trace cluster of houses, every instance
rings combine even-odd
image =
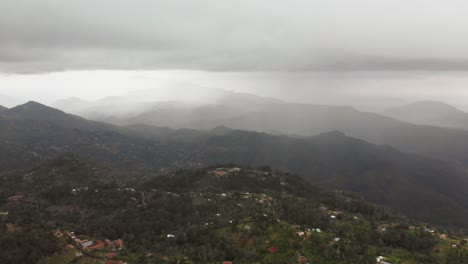
[[[240,172],[241,170],[240,168],[236,167],[232,168],[217,168],[211,172],[218,177],[222,177],[228,175],[230,173],[236,172]]]
[[[86,191],[84,192],[86,192],[90,190],[89,187],[84,187],[82,188],[74,188],[72,189],[72,193],[75,194],[78,192]]]
[[[133,188],[129,187],[124,187],[122,188],[117,188],[118,191],[124,191],[131,192],[135,192],[137,191]]]
[[[292,227],[295,231],[295,235],[299,237],[304,237],[311,236],[313,232],[314,233],[322,233],[322,230],[319,228],[311,228],[307,226],[293,225]]]
[[[124,246],[123,240],[119,239],[112,241],[105,239],[104,241],[100,240],[97,240],[96,242],[85,240],[81,241],[77,238],[75,238],[75,242],[80,243],[81,243],[82,248],[85,249],[92,251],[113,250],[122,250]]]
[[[438,236],[439,239],[444,240],[448,240],[449,238],[447,234],[439,232],[427,226],[409,226],[408,229],[411,230],[423,229],[425,233],[426,232],[431,234],[434,236]],[[466,248],[468,251],[468,238],[467,238],[452,244],[451,245],[452,248]]]
[[[468,250],[468,238],[466,239],[465,239],[458,241],[452,241],[451,246],[454,249],[459,249]]]
[[[325,213],[331,218],[329,219],[338,219],[339,216],[343,214],[343,211],[337,210],[329,210],[326,206],[322,205],[318,209]],[[352,217],[356,220],[359,218],[356,216]]]
[[[264,205],[271,206],[274,200],[273,198],[265,194],[254,194],[253,197],[257,202]],[[250,197],[252,197],[251,195]]]
[[[427,233],[431,234],[433,236],[437,236],[439,239],[444,240],[448,240],[449,238],[447,234],[439,232],[431,228],[432,227],[421,225],[423,226],[418,226],[410,225],[409,227],[408,225],[408,230],[422,230]],[[402,227],[398,224],[383,224],[379,226],[380,231],[382,232],[386,232],[393,229],[400,228]],[[452,243],[451,246],[453,248],[461,248],[463,247],[459,244]],[[467,242],[468,244],[468,239]]]
[[[239,195],[241,195],[240,197],[245,200],[252,199],[253,199],[257,202],[263,205],[270,206],[273,204],[274,199],[271,197],[265,194],[260,194],[254,193],[244,192]],[[223,197],[231,196],[229,195],[231,194],[226,194],[224,193],[220,195]],[[239,204],[237,205],[241,207],[241,204]]]
[[[435,230],[427,226],[417,226],[411,225],[406,229],[411,230],[424,230],[424,232],[432,234],[434,236],[438,234],[439,233]],[[402,225],[397,223],[392,223],[394,224],[381,224],[379,227],[379,231],[384,232],[395,229],[401,229],[402,227]],[[441,233],[439,236],[439,238],[444,240],[447,239],[447,235]]]
[[[308,237],[312,235],[314,233],[322,233],[322,230],[319,228],[311,228],[304,226],[295,225],[291,227],[297,231],[295,231],[295,235],[299,237]],[[340,237],[336,237],[332,239],[332,242],[338,243],[337,242],[341,241],[341,239]]]
[[[119,239],[112,241],[107,239],[103,241],[101,240],[97,240],[96,243],[92,241],[86,239],[82,240],[75,236],[74,232],[65,231],[63,234],[60,230],[53,230],[52,232],[55,237],[59,238],[64,236],[69,240],[73,241],[74,245],[68,244],[67,248],[74,249],[81,249],[76,252],[76,257],[80,257],[84,255],[84,251],[91,252],[101,251],[105,251],[108,253],[105,254],[106,264],[127,264],[126,262],[119,260],[115,260],[118,256],[118,251],[123,249],[124,245],[123,240]],[[110,253],[109,251],[114,251]]]
[[[22,201],[25,197],[24,195],[18,194],[16,195],[14,195],[8,198],[8,201],[13,202],[17,202]]]
[[[74,232],[65,231],[63,234],[60,230],[53,230],[53,235],[59,238],[64,236],[76,246],[70,245],[75,248],[79,248],[88,252],[93,252],[104,251],[109,252],[105,255],[107,259],[113,259],[118,256],[117,251],[124,249],[124,243],[122,239],[118,239],[112,241],[108,239],[94,241],[86,239],[81,239],[75,236]],[[114,262],[117,263],[119,262]]]
[[[92,190],[88,187],[84,187],[82,188],[73,188],[71,192],[73,193],[71,194],[77,194],[79,192],[86,192],[90,191],[99,192],[99,190],[98,189],[94,189]],[[137,191],[133,188],[127,187],[121,187],[123,188],[118,188],[115,190],[120,191],[135,192]]]
[[[7,211],[0,211],[0,221],[1,219],[0,226],[0,230],[3,230],[8,233],[13,233],[15,230],[15,226],[14,224],[9,222],[8,220],[8,216],[11,214]],[[20,194],[16,194],[18,195],[15,195],[8,197],[8,201],[12,203],[19,202],[24,200],[25,196]]]

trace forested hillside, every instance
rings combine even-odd
[[[374,263],[379,255],[393,263],[465,263],[468,259],[466,244],[462,234],[437,228],[404,218],[395,211],[373,205],[353,194],[342,192],[331,192],[312,186],[298,176],[272,170],[268,167],[249,168],[230,165],[191,170],[177,170],[161,174],[122,178],[114,177],[116,173],[96,163],[70,154],[46,162],[23,174],[7,173],[0,179],[0,211],[3,215],[0,221],[0,244],[4,249],[0,255],[0,263],[103,263],[107,260],[124,261],[131,263],[220,263],[227,260],[236,263],[296,263],[300,258],[312,263]]]
[[[298,174],[311,183],[327,188],[350,191],[362,194],[368,200],[400,210],[409,216],[447,226],[465,226],[468,213],[468,201],[464,192],[468,187],[468,179],[464,168],[448,162],[403,153],[388,146],[377,146],[361,140],[351,138],[339,132],[325,133],[314,137],[296,138],[236,130],[221,127],[210,131],[180,130],[142,126],[116,127],[85,120],[35,103],[29,103],[20,113],[31,111],[46,113],[39,118],[35,118],[35,114],[5,114],[0,119],[0,142],[3,149],[1,163],[4,171],[32,166],[58,155],[69,152],[85,156],[111,167],[118,168],[131,174],[176,168],[188,168],[205,166],[220,163],[236,163],[242,165],[268,165],[274,168]]]

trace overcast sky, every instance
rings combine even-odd
[[[167,74],[178,83],[189,82],[227,89],[256,91],[266,95],[285,96],[292,100],[301,100],[323,94],[336,98],[350,95],[379,96],[391,98],[440,98],[462,104],[460,96],[465,93],[462,88],[468,84],[464,75],[468,67],[468,1],[414,0],[325,0],[321,1],[227,0],[83,0],[75,1],[53,0],[0,0],[0,73],[0,93],[49,100],[70,94],[86,98],[98,98],[107,95],[125,94],[133,89],[148,89],[161,84],[153,80]],[[295,88],[295,95],[285,91]]]
[[[273,70],[357,70],[468,69],[468,5],[467,1],[413,0],[348,0],[299,1],[253,0],[166,0],[86,0],[74,1],[52,0],[0,0],[0,69],[13,72],[73,69],[107,68],[196,69],[230,71]]]

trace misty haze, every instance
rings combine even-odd
[[[468,50],[468,4],[462,1],[372,1],[368,0],[288,1],[142,0],[58,1],[0,0],[0,264],[146,264],[249,263],[349,264],[468,264]]]

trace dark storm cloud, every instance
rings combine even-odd
[[[197,69],[220,71],[243,71],[266,70],[286,71],[329,70],[347,71],[358,70],[468,70],[468,19],[465,11],[468,7],[464,1],[445,2],[432,0],[428,1],[378,1],[366,0],[344,1],[335,0],[319,1],[288,1],[244,0],[230,1],[208,0],[152,0],[82,0],[78,1],[46,0],[37,1],[23,0],[0,0],[0,71],[13,72],[47,71],[73,69]]]

